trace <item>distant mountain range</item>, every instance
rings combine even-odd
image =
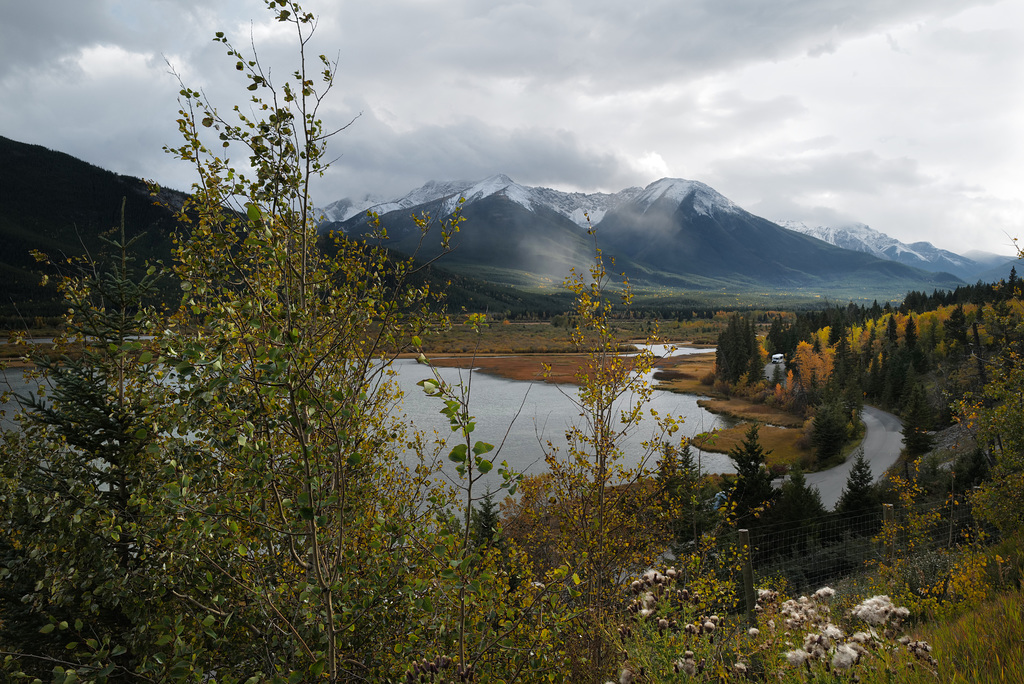
[[[864,224],[856,223],[834,226],[811,225],[797,221],[780,221],[783,227],[814,237],[839,247],[861,252],[929,271],[951,273],[966,281],[981,279],[987,282],[994,281],[1006,276],[1014,258],[978,251],[963,255],[940,249],[926,241],[905,244]]]
[[[321,231],[339,230],[356,237],[369,234],[366,210],[378,212],[393,249],[429,259],[440,252],[437,220],[447,218],[458,205],[465,220],[451,243],[456,247],[433,267],[438,283],[450,283],[460,306],[536,311],[564,305],[561,283],[572,267],[585,272],[593,262],[595,245],[614,262],[613,274],[623,273],[651,300],[685,302],[685,306],[722,306],[739,303],[734,295],[755,296],[768,305],[783,305],[792,294],[806,301],[859,299],[898,300],[910,290],[954,289],[965,280],[996,281],[1009,273],[1009,259],[985,254],[956,255],[923,243],[906,246],[864,226],[825,230],[788,224],[789,229],[749,213],[702,182],[668,178],[615,193],[573,193],[519,185],[505,175],[498,175],[479,181],[433,181],[398,199],[343,199],[324,207]],[[0,137],[0,316],[6,326],[31,324],[33,316],[56,317],[64,309],[52,284],[40,289],[40,269],[29,252],[36,249],[57,256],[101,250],[100,235],[119,224],[122,198],[127,200],[126,219],[129,235],[143,236],[135,245],[140,259],[170,259],[175,224],[172,212],[155,205],[143,180],[108,172],[66,154]],[[425,236],[411,217],[425,212],[435,219]],[[175,205],[185,199],[183,194],[165,190],[164,198]],[[547,296],[561,291],[562,299]],[[172,282],[167,296],[174,298]]]
[[[339,201],[325,207],[323,229],[363,236],[369,229],[365,216],[367,210],[378,213],[395,249],[435,257],[437,237],[429,233],[424,240],[410,216],[425,213],[436,219],[450,215],[462,198],[462,214],[466,219],[453,253],[445,256],[447,266],[493,281],[522,285],[542,285],[560,281],[571,267],[586,268],[592,258],[593,244],[583,227],[594,226],[598,245],[635,284],[657,288],[754,291],[760,288],[818,290],[824,295],[844,298],[850,295],[884,298],[900,296],[910,289],[953,289],[982,267],[971,260],[923,244],[901,250],[878,246],[886,240],[900,244],[864,226],[863,237],[874,237],[875,249],[848,239],[844,245],[838,232],[816,234],[793,223],[785,227],[749,213],[707,185],[696,181],[664,178],[643,188],[631,187],[616,193],[572,193],[520,185],[502,174],[479,181],[432,181],[401,198],[385,201]],[[905,260],[912,250],[917,261]]]

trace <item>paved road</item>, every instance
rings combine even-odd
[[[764,366],[764,376],[767,380],[771,381],[774,375],[775,369],[779,368],[783,382],[783,386],[785,386],[785,380],[787,371],[785,361],[777,364],[770,362]]]
[[[903,442],[901,421],[896,416],[866,405],[861,414],[866,427],[866,433],[862,443],[865,457],[871,466],[873,478],[876,482],[898,458]],[[831,510],[839,499],[854,461],[852,457],[844,463],[828,470],[806,474],[807,484],[818,487],[822,502],[827,509]]]

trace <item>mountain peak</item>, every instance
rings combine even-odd
[[[710,215],[720,212],[729,213],[735,213],[741,209],[731,201],[706,184],[697,181],[675,178],[662,178],[648,185],[635,201],[645,211],[656,202],[663,199],[679,204],[691,196],[694,208],[699,214]]]
[[[833,225],[813,225],[800,221],[785,220],[777,223],[785,228],[810,236],[845,249],[867,253],[877,257],[934,272],[944,271],[968,279],[980,269],[970,258],[937,248],[929,242],[918,242],[908,245],[863,223],[844,223]]]

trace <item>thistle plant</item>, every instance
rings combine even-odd
[[[621,658],[618,672],[633,682],[726,681],[771,678],[781,681],[831,680],[840,677],[869,682],[915,671],[934,676],[937,666],[930,644],[905,633],[911,611],[895,604],[886,594],[860,601],[848,609],[841,608],[843,598],[831,587],[824,587],[810,595],[787,599],[775,589],[758,589],[754,625],[735,610],[716,608],[712,597],[686,587],[682,573],[673,567],[663,571],[649,570],[629,584],[622,620],[614,631]]]

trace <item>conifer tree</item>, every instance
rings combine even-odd
[[[829,398],[817,407],[812,424],[811,444],[815,447],[817,457],[820,463],[826,463],[835,458],[840,454],[847,438],[848,414],[844,411],[843,404],[837,399]]]
[[[9,546],[0,579],[0,596],[10,597],[11,587],[24,586],[16,612],[0,597],[4,643],[33,656],[22,663],[29,673],[50,672],[58,662],[85,677],[124,677],[129,673],[160,670],[151,659],[158,652],[159,620],[175,613],[188,622],[187,614],[173,597],[174,587],[188,572],[179,563],[187,557],[175,544],[172,522],[157,505],[165,462],[178,454],[166,438],[157,410],[167,394],[156,359],[153,335],[163,319],[147,302],[157,290],[158,269],[135,264],[131,254],[135,240],[127,240],[123,217],[120,228],[101,238],[108,249],[93,259],[74,260],[59,284],[68,308],[64,332],[55,340],[53,353],[40,347],[30,353],[39,392],[21,394],[20,432],[5,435],[2,459],[13,489],[0,493],[2,525],[17,546]]]
[[[785,537],[770,551],[780,555],[789,555],[805,552],[809,549],[818,524],[818,520],[827,511],[822,503],[819,490],[815,487],[808,485],[806,478],[798,465],[790,473],[781,486],[769,515],[770,524],[782,526],[785,530]]]
[[[770,506],[775,498],[775,490],[772,484],[772,477],[766,463],[767,455],[759,441],[759,425],[755,421],[748,429],[741,443],[729,451],[728,456],[733,462],[737,471],[731,497],[738,520],[750,525],[757,516],[758,511]]]
[[[499,510],[494,501],[493,491],[488,487],[479,503],[472,511],[472,536],[474,545],[479,547],[491,544],[496,540],[500,518]]]
[[[836,512],[852,515],[857,515],[874,510],[880,503],[873,483],[874,479],[870,465],[867,461],[862,448],[858,448],[854,456],[852,467],[848,475],[845,486],[835,507]]]
[[[927,453],[932,448],[933,438],[929,433],[932,427],[933,411],[926,397],[923,386],[916,382],[911,385],[903,411],[903,423],[904,447],[909,458],[913,460]]]

